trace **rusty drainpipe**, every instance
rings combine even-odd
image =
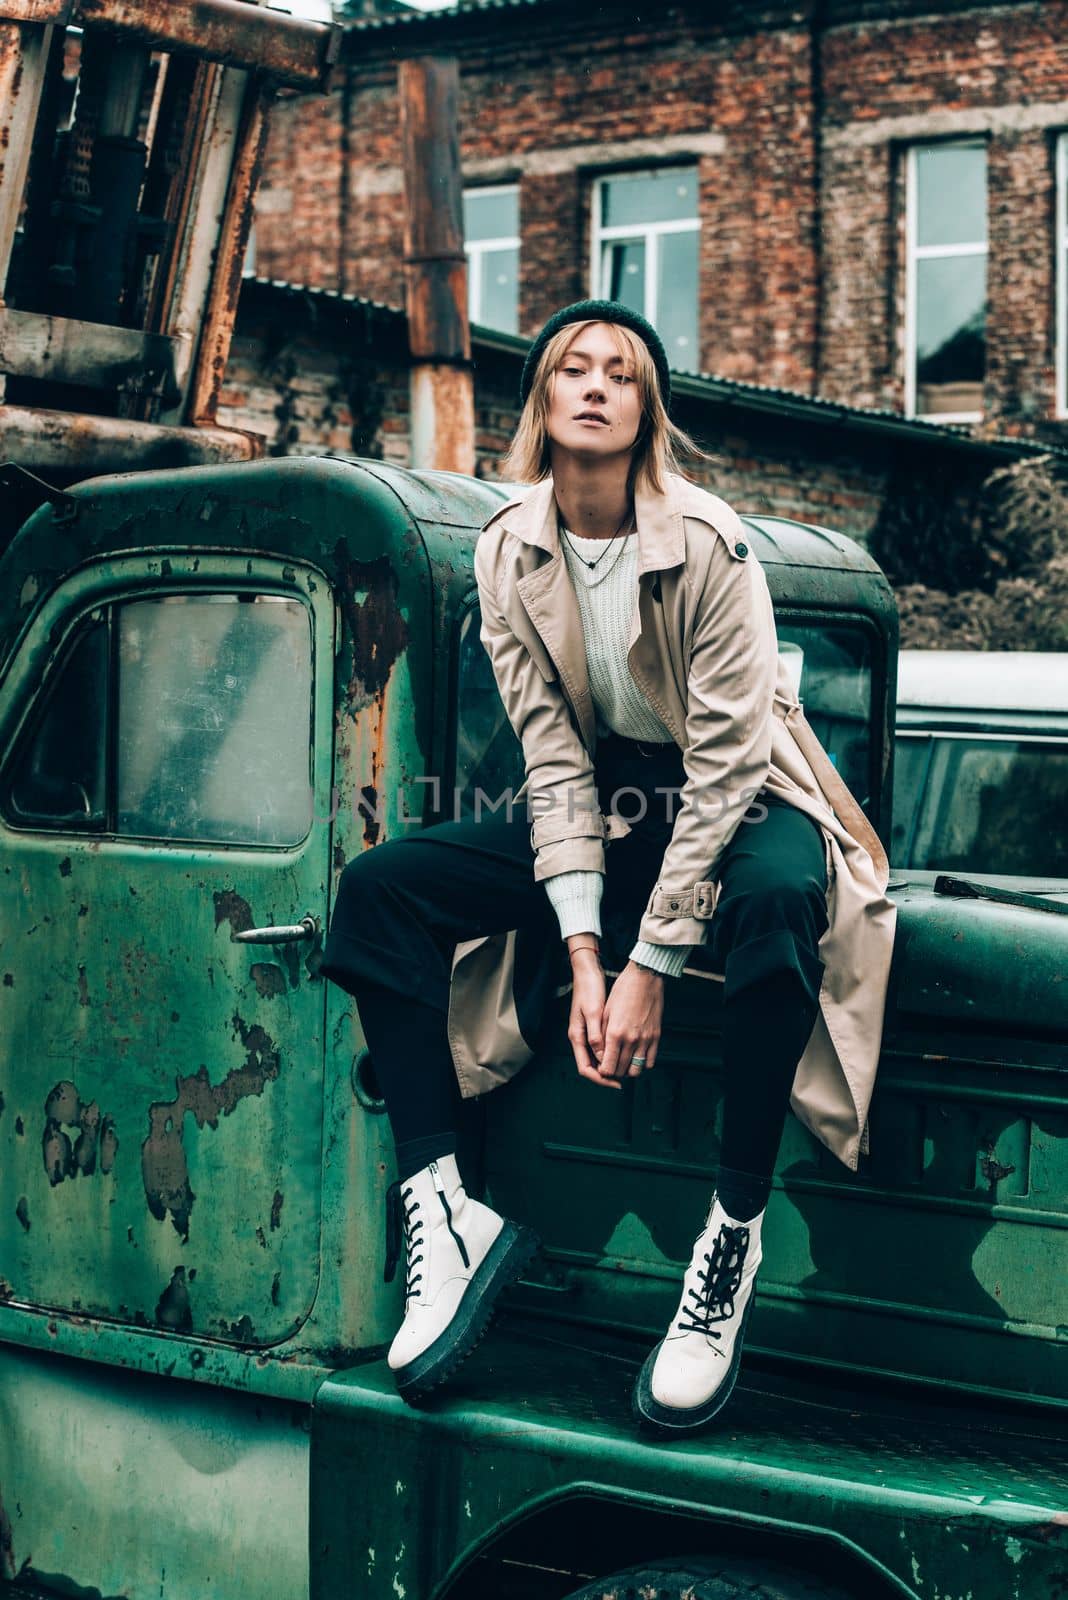
[[[473,474],[475,464],[474,393],[467,308],[467,269],[464,247],[458,120],[459,76],[457,60],[425,58],[400,63],[399,80],[405,187],[404,256],[410,358],[411,466]]]

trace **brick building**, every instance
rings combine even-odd
[[[402,306],[402,192],[396,62],[423,52],[456,56],[461,72],[461,138],[474,321],[530,336],[554,307],[589,292],[609,292],[643,307],[661,329],[675,367],[965,427],[973,433],[1060,441],[1068,418],[1068,33],[1064,0],[979,6],[955,0],[810,0],[788,5],[680,0],[654,9],[602,0],[595,8],[548,0],[497,0],[437,13],[395,12],[351,21],[333,94],[286,101],[274,114],[255,231],[256,274]]]

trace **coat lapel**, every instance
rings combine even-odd
[[[592,752],[596,742],[595,714],[588,678],[584,638],[578,602],[562,552],[556,526],[556,509],[551,478],[539,483],[529,496],[502,520],[508,531],[546,552],[548,558],[516,581],[516,591],[531,621],[551,657],[575,713],[585,747]]]

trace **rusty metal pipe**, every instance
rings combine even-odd
[[[270,92],[252,83],[247,93],[215,256],[215,262],[187,404],[187,416],[197,428],[214,422],[235,325],[244,258],[251,224],[254,198],[258,186],[266,146]]]
[[[342,29],[337,25],[302,20],[240,0],[74,0],[0,0],[0,20],[20,23],[54,21],[110,29],[127,39],[161,51],[192,51],[198,58],[265,72],[280,83],[298,87],[326,89],[340,50]]]
[[[257,459],[265,454],[266,442],[261,436],[235,429],[168,427],[130,420],[17,406],[0,406],[0,459],[13,459],[27,469],[61,475],[66,483],[97,474],[131,470],[161,470],[175,467]]]
[[[458,123],[459,73],[457,60],[425,57],[400,63],[399,78],[405,188],[404,256],[409,349],[411,353],[411,464],[472,474],[475,467],[474,403],[467,304],[467,270],[463,233],[462,188]]]

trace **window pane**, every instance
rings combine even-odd
[[[601,186],[601,222],[604,227],[646,225],[659,222],[693,219],[697,218],[697,168],[663,169],[654,173],[624,175],[604,181]]]
[[[473,814],[475,787],[480,787],[493,803],[509,790],[516,795],[526,777],[522,747],[505,713],[489,656],[479,637],[479,612],[477,606],[465,616],[461,629],[459,652],[455,786],[460,790],[461,814]],[[488,809],[483,801],[483,814]]]
[[[669,364],[672,368],[696,371],[699,367],[699,356],[697,324],[698,286],[698,231],[662,235],[658,241],[658,283],[654,322],[666,349]]]
[[[853,795],[865,811],[872,815],[870,739],[871,703],[871,646],[869,633],[859,628],[782,624],[777,627],[779,642],[798,646],[803,653],[799,694],[807,721]]]
[[[902,736],[898,737],[895,746],[893,801],[890,860],[895,866],[907,867],[913,865],[910,848],[917,809],[920,803],[931,744],[929,737]]]
[[[143,836],[275,845],[295,843],[307,834],[312,812],[310,749],[312,673],[310,617],[300,602],[269,596],[176,596],[128,603],[119,609],[118,750],[118,827],[121,832]]]
[[[946,145],[917,149],[917,245],[924,246],[947,244],[985,243],[987,238],[986,203],[986,152],[983,146]]]
[[[485,251],[481,261],[481,307],[479,321],[483,326],[513,333],[518,332],[518,249]]]
[[[69,830],[101,828],[105,819],[105,793],[107,626],[101,615],[88,625],[72,643],[30,737],[16,757],[16,765],[5,795],[6,808],[15,825],[56,826]]]
[[[1018,740],[936,739],[912,865],[930,870],[965,871],[1031,876],[1068,877],[1068,749]]]
[[[985,358],[986,255],[917,260],[917,410],[920,414],[981,410]]]
[[[645,244],[640,241],[617,241],[606,246],[604,278],[606,297],[621,303],[644,315],[645,307]]]
[[[476,190],[466,192],[463,197],[464,227],[465,239],[472,242],[487,240],[518,237],[518,187],[506,190],[483,192]]]

